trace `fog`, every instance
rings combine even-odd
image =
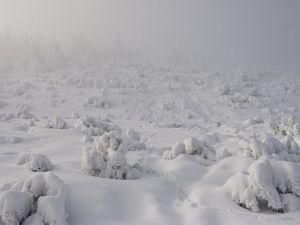
[[[212,65],[222,64],[243,65],[252,65],[271,70],[278,70],[295,73],[300,72],[300,1],[296,0],[165,0],[44,0],[0,0],[0,28],[1,32],[0,43],[0,55],[2,68],[19,59],[19,68],[28,63],[26,57],[32,57],[33,51],[28,46],[24,48],[29,39],[38,48],[54,43],[61,48],[61,55],[67,55],[76,56],[78,60],[83,57],[87,57],[91,60],[98,61],[109,59],[122,60],[136,60],[156,62],[181,63],[198,63]],[[52,57],[61,60],[56,53]]]

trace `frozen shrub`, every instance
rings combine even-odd
[[[83,171],[89,175],[96,176],[105,177],[115,179],[136,179],[140,177],[141,173],[140,167],[136,164],[132,166],[127,164],[126,154],[128,150],[128,145],[124,143],[124,139],[123,141],[121,131],[118,127],[114,127],[112,131],[104,133],[103,135],[94,138],[94,146],[84,149],[82,157],[82,167]]]
[[[22,119],[32,119],[36,117],[33,114],[29,113],[30,109],[30,106],[28,104],[22,103],[17,105],[17,110],[15,114],[15,117]]]
[[[141,140],[139,133],[135,131],[132,129],[128,129],[125,134],[123,138],[123,145],[127,145],[127,146],[128,151],[134,151],[142,149],[145,149],[145,145]]]
[[[94,176],[103,176],[106,167],[106,163],[104,155],[101,151],[97,151],[96,149],[90,148],[86,148],[83,150],[82,157],[82,170],[89,175]]]
[[[290,116],[273,116],[268,119],[266,123],[267,127],[275,134],[278,134],[286,136],[287,135],[295,136],[300,134],[300,126],[298,122],[296,121],[294,117]]]
[[[111,130],[111,125],[98,119],[96,119],[93,117],[82,117],[78,119],[75,124],[75,128],[77,128],[81,129],[84,134],[91,136],[99,136],[103,134],[104,134],[105,131],[107,131]]]
[[[125,155],[121,152],[115,151],[109,151],[107,155],[107,162],[106,173],[106,177],[110,178],[119,179],[124,179],[126,178],[127,168],[128,167],[127,162]]]
[[[33,205],[34,200],[32,195],[31,194],[26,192],[10,191],[6,191],[0,195],[0,224],[3,225],[18,225],[32,212],[34,208],[34,203]]]
[[[87,143],[95,141],[94,140],[93,136],[85,135],[84,136],[82,139],[82,142]]]
[[[41,224],[57,225],[55,224],[67,225],[68,214],[66,210],[66,192],[64,182],[55,175],[51,173],[44,174],[35,174],[31,176],[25,181],[23,186],[22,191],[31,193],[37,200],[37,211],[36,216],[40,218],[43,223]],[[28,219],[33,220],[33,217]]]
[[[48,122],[46,126],[47,128],[58,129],[64,129],[68,128],[67,122],[62,118],[58,116],[56,116],[53,120]]]
[[[293,195],[293,202],[296,199],[300,200],[300,166],[295,163],[283,161],[270,160],[263,158],[251,164],[248,170],[248,173],[238,173],[229,179],[225,185],[230,189],[232,199],[242,206],[255,211],[270,209],[274,211],[281,212],[288,210],[287,204],[285,199],[287,194]]]
[[[173,159],[177,157],[178,155],[183,154],[196,155],[200,155],[204,158],[210,160],[215,160],[215,150],[211,147],[207,145],[205,141],[201,141],[197,139],[192,137],[193,138],[188,138],[184,139],[184,143],[179,143],[175,144],[171,150],[167,150],[164,154],[164,158],[167,159]]]
[[[264,123],[264,120],[263,119],[259,117],[254,117],[256,118],[252,118],[247,120],[243,123],[245,127],[246,126],[247,127],[252,125]]]
[[[177,157],[181,154],[187,153],[186,152],[185,145],[183,143],[179,142],[180,143],[177,143],[173,146],[171,150],[168,150],[164,152],[163,158],[166,159],[173,159]]]
[[[221,148],[223,149],[219,149],[216,153],[216,157],[215,157],[217,161],[219,161],[223,159],[231,156],[230,152],[225,148]]]
[[[43,171],[47,171],[52,170],[53,166],[50,160],[47,156],[41,154],[33,153],[24,153],[18,158],[17,163],[17,165],[21,165],[26,164],[26,167],[35,172]]]
[[[258,159],[263,156],[271,156],[276,158],[276,157],[282,160],[297,162],[300,162],[300,148],[299,146],[292,136],[286,136],[284,141],[282,142],[275,138],[270,135],[266,135],[261,141],[257,138],[251,138],[249,143],[245,140],[241,140],[239,143],[239,147],[241,150],[241,152],[236,152],[237,154],[241,154],[247,156],[253,157],[254,159]]]
[[[88,107],[103,108],[110,108],[110,102],[106,99],[104,97],[96,96],[91,96],[91,98],[90,96],[84,104],[84,107]]]
[[[21,225],[19,224],[30,225],[36,224],[43,225],[67,225],[68,213],[66,209],[66,192],[64,184],[58,177],[51,173],[41,173],[32,175],[23,182],[23,181],[8,185],[6,190],[0,196],[0,224],[7,225]]]

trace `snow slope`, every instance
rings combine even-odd
[[[46,172],[37,172],[50,163],[45,170],[49,170],[63,181],[65,186],[67,219],[69,225],[150,224],[166,225],[199,224],[300,224],[300,196],[296,185],[299,181],[300,143],[299,113],[300,105],[300,81],[298,77],[288,76],[250,69],[240,70],[236,69],[208,69],[193,67],[174,67],[137,64],[106,64],[87,70],[67,70],[50,73],[14,74],[0,75],[0,192],[4,199],[13,184],[26,180],[32,174]],[[126,143],[124,136],[110,139],[109,145],[100,151],[93,143],[96,135],[122,129],[122,136],[129,128],[138,132],[141,136],[137,143],[126,145],[128,148],[121,157],[127,157],[125,167],[138,163],[141,175],[140,179],[111,179],[105,176],[90,176],[82,170],[82,149],[89,147],[103,153],[104,161],[109,159],[105,152],[117,151],[122,152],[113,146]],[[201,151],[187,150],[200,144],[213,153],[213,158],[205,156]],[[269,190],[275,190],[274,195],[278,197],[276,207],[270,203],[275,199],[262,197]],[[93,117],[95,122],[85,122],[83,128],[77,124],[79,118]],[[256,210],[243,203],[252,199],[258,201]],[[176,151],[175,157],[163,158],[164,151]],[[21,155],[26,156],[25,167],[16,163]],[[199,140],[199,144],[186,143],[185,139],[193,137]],[[50,210],[47,216],[49,222],[58,215]],[[112,168],[118,170],[119,166],[117,158]],[[172,150],[172,146],[180,142],[185,143]],[[262,167],[271,168],[264,173],[259,172]],[[136,148],[140,141],[144,147]],[[56,203],[60,207],[64,207],[63,203]],[[5,215],[0,211],[0,219]],[[277,185],[281,191],[277,193]]]

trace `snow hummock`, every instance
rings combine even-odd
[[[25,166],[29,169],[34,172],[47,171],[54,169],[52,163],[48,157],[42,154],[34,153],[30,152],[32,153],[22,153],[18,159],[17,161],[17,165],[21,165],[25,164]]]
[[[64,184],[64,182],[55,175],[51,173],[37,173],[27,178],[24,182],[20,182],[2,193],[0,196],[0,220],[2,225],[17,225],[21,224],[32,225],[68,225],[68,214],[66,204],[66,190]]]
[[[180,142],[175,144],[171,150],[168,150],[164,152],[164,158],[167,159],[173,159],[177,157],[181,154],[195,155],[199,155],[203,157],[205,159],[211,160],[215,160],[215,151],[212,147],[207,145],[206,141],[201,141],[193,137],[192,138],[188,138],[184,139],[183,143]]]

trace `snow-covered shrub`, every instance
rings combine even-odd
[[[101,136],[106,131],[108,131],[112,129],[111,125],[99,119],[95,119],[94,117],[89,117],[85,116],[78,119],[75,124],[75,128],[77,128],[81,129],[83,133],[89,136]]]
[[[67,122],[62,118],[58,116],[56,116],[52,121],[48,121],[48,123],[46,125],[47,128],[58,129],[64,129],[68,128]]]
[[[88,147],[84,149],[82,155],[82,170],[89,175],[94,176],[104,176],[106,166],[106,162],[104,153],[94,148],[90,148]]]
[[[137,164],[131,166],[127,164],[126,154],[129,149],[130,144],[124,142],[122,138],[121,130],[117,129],[105,133],[101,136],[94,138],[94,146],[85,148],[82,155],[82,170],[89,175],[93,176],[97,176],[110,178],[115,179],[136,179],[140,177],[141,173],[141,167]]]
[[[266,135],[264,138],[260,139],[256,137],[252,137],[248,143],[246,140],[241,140],[239,143],[240,152],[237,152],[237,154],[241,154],[247,156],[253,157],[254,159],[258,159],[263,156],[271,156],[276,157],[282,160],[297,162],[300,162],[300,148],[298,144],[291,135],[286,136],[284,140],[281,142],[276,138],[270,135]]]
[[[30,193],[26,192],[12,191],[6,191],[0,195],[0,224],[3,225],[17,225],[21,224],[21,223],[34,209],[34,201],[33,197]]]
[[[94,141],[94,137],[92,136],[86,135],[85,134],[81,140],[82,142],[86,143],[93,142]]]
[[[245,121],[244,122],[243,124],[245,124],[243,125],[247,127],[252,125],[264,123],[264,120],[263,119],[259,117],[256,117],[254,118],[249,119]]]
[[[216,155],[215,157],[216,161],[219,161],[223,159],[231,156],[231,154],[228,150],[227,148],[223,148],[219,149],[217,152],[216,150]]]
[[[296,121],[294,117],[290,116],[273,116],[268,119],[266,123],[267,127],[270,130],[275,134],[286,135],[292,135],[290,136],[300,135],[300,124]]]
[[[282,212],[291,208],[288,205],[285,194],[291,194],[294,196],[293,201],[300,202],[300,166],[295,163],[284,161],[270,160],[263,158],[252,163],[248,170],[248,173],[243,173],[239,172],[229,179],[225,185],[229,189],[232,199],[240,205],[254,211],[258,211],[268,209],[279,212]]]
[[[24,103],[22,103],[17,105],[17,110],[15,114],[15,117],[22,119],[33,119],[36,117],[33,114],[29,113],[29,112],[31,108],[28,104]]]
[[[103,108],[110,108],[111,106],[111,105],[110,101],[103,97],[99,96],[91,96],[91,98],[90,96],[84,104],[84,107],[88,107]]]
[[[24,181],[6,185],[6,188],[0,196],[0,224],[7,225],[31,225],[35,224],[44,225],[67,225],[68,215],[66,204],[66,191],[64,182],[55,175],[51,173],[39,173],[31,176]]]
[[[178,155],[183,154],[196,155],[200,155],[204,158],[210,160],[215,160],[215,150],[204,141],[201,141],[197,139],[192,137],[193,138],[188,138],[184,139],[183,143],[177,143],[173,146],[171,150],[164,151],[164,155],[163,155],[165,159],[173,159],[177,157]]]
[[[135,150],[145,149],[145,145],[141,140],[141,138],[138,132],[137,132],[132,129],[127,129],[123,137],[123,145],[127,145],[128,150],[131,151],[137,151]]]
[[[18,158],[17,163],[17,165],[21,165],[25,164],[28,169],[35,172],[44,171],[48,171],[53,169],[53,166],[50,160],[47,156],[41,154],[33,153],[24,153]]]
[[[55,175],[51,173],[47,173],[43,174],[35,174],[31,176],[25,181],[23,186],[22,191],[31,193],[37,201],[37,212],[35,216],[40,218],[44,225],[56,225],[58,224],[63,225],[67,225],[68,214],[66,210],[66,192],[64,182],[59,178]]]

